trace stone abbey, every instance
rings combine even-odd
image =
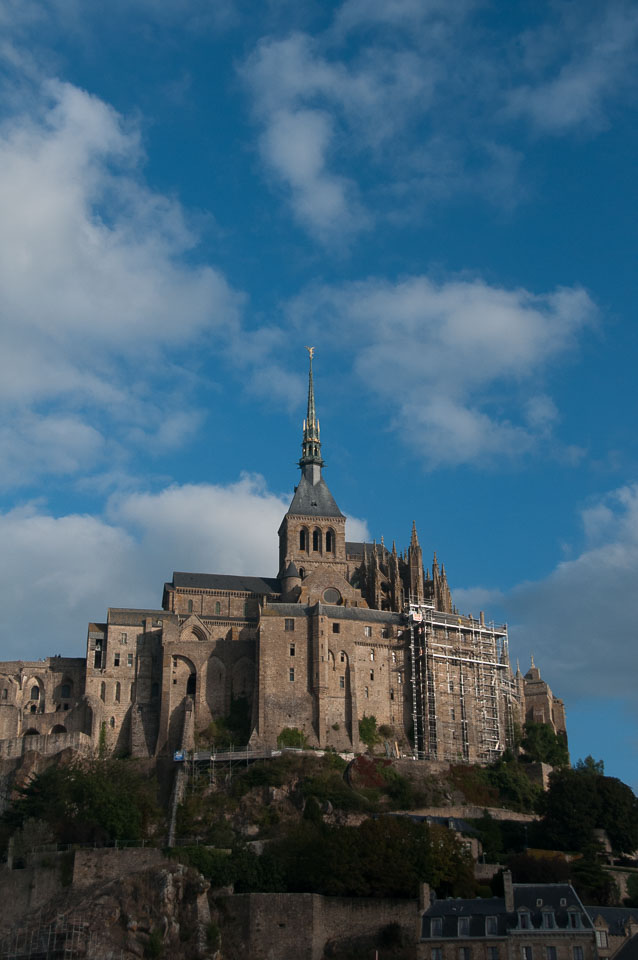
[[[324,479],[319,424],[315,408],[311,349],[307,416],[304,422],[299,483],[279,529],[279,569],[274,577],[175,572],[164,586],[161,610],[109,608],[105,622],[89,623],[86,657],[0,663],[0,756],[14,756],[33,748],[49,754],[67,746],[149,757],[193,747],[195,734],[239,704],[250,719],[252,746],[275,746],[283,728],[302,730],[310,746],[357,752],[360,748],[359,721],[370,715],[405,752],[431,759],[490,762],[512,745],[516,726],[528,720],[550,723],[556,732],[565,733],[565,711],[533,664],[525,676],[510,667],[506,627],[459,613],[454,606],[444,567],[435,558],[426,570],[415,524],[406,550],[346,540],[346,521]]]

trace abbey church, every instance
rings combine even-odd
[[[456,610],[444,567],[435,558],[426,570],[415,524],[406,549],[346,540],[346,522],[324,478],[310,351],[308,406],[304,423],[299,483],[279,529],[279,569],[263,577],[215,573],[175,572],[163,590],[161,609],[150,610],[109,608],[105,621],[89,623],[85,658],[51,657],[43,661],[0,662],[0,757],[15,756],[31,748],[50,754],[66,747],[150,757],[193,747],[195,734],[239,704],[250,718],[251,746],[274,746],[285,728],[301,730],[310,746],[359,752],[359,721],[369,715],[406,754],[432,759],[490,762],[514,744],[514,729],[527,720],[546,722],[565,735],[565,710],[533,664],[525,676],[510,668],[507,627]]]

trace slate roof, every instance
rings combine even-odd
[[[633,908],[629,907],[590,906],[585,907],[593,921],[600,915],[607,925],[610,936],[625,936],[625,925],[633,918],[634,922],[638,923],[638,907]]]
[[[636,934],[626,942],[615,955],[614,960],[638,960],[638,934]]]
[[[576,911],[581,915],[581,930],[592,930],[592,921],[570,884],[513,884],[515,911],[511,913],[506,912],[504,898],[472,899],[457,899],[435,900],[422,917],[422,938],[458,937],[458,917],[469,917],[469,933],[461,935],[465,937],[506,936],[512,929],[518,928],[518,911],[524,907],[529,911],[531,924],[530,932],[543,929],[543,913],[549,908],[554,914],[555,930],[572,930],[569,926],[569,913]],[[495,917],[497,922],[497,934],[486,934],[485,919],[488,915]],[[431,919],[442,918],[442,933],[431,934]]]
[[[328,617],[335,620],[351,620],[369,623],[395,624],[399,625],[405,622],[402,614],[376,610],[363,607],[346,607],[338,605],[328,605],[319,603],[312,605],[273,602],[264,607],[262,615],[269,616],[279,616],[284,617],[318,615]]]
[[[162,609],[154,609],[116,608],[109,608],[107,615],[107,622],[112,625],[133,626],[141,626],[146,619],[150,619],[156,622],[159,620],[167,619],[173,617],[170,613]]]
[[[286,515],[297,515],[315,517],[344,517],[337,505],[322,476],[314,486],[303,474],[295,491],[292,501]]]
[[[181,572],[173,572],[172,585],[177,588],[220,590],[232,590],[264,595],[279,593],[281,589],[279,580],[274,578],[265,578],[240,575],[206,574]]]

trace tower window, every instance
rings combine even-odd
[[[345,689],[345,677],[340,675],[339,680],[339,688],[341,689]]]
[[[340,633],[340,623],[333,622],[332,627],[332,632],[335,633]]]
[[[133,655],[134,654],[131,653],[127,654],[127,666],[132,668],[133,664]]]
[[[128,640],[128,634],[124,632],[120,634],[120,643],[123,644],[127,644]]]
[[[120,702],[121,694],[121,687],[120,682],[117,682],[115,686],[115,702]]]
[[[289,678],[290,682],[294,682],[295,678],[295,672],[294,668],[290,668],[289,671]]]
[[[373,663],[375,659],[375,653],[374,649],[371,649],[370,652],[370,659]]]
[[[39,687],[34,685],[31,689],[30,699],[35,700],[39,700],[40,694],[40,692]]]
[[[341,663],[345,663],[346,661],[346,655],[344,651],[341,651],[340,656],[340,661]]]
[[[105,682],[101,682],[100,689],[100,699],[105,702],[106,690],[106,686]]]
[[[188,612],[190,615],[193,611],[193,601],[194,600],[190,599],[188,601]]]
[[[119,652],[114,654],[114,659],[113,663],[114,667],[119,667],[120,665],[120,656]]]
[[[372,668],[370,671],[370,680],[373,681],[374,681],[374,671]]]
[[[334,534],[331,530],[326,533],[326,552],[334,552]]]
[[[291,657],[294,657],[295,655],[295,644],[293,643],[290,644],[289,652]]]
[[[365,628],[364,626],[364,636],[369,637],[373,636],[372,635],[372,629],[370,626],[366,626]]]
[[[314,552],[318,552],[320,549],[320,530],[314,530],[312,540],[312,548]]]
[[[307,551],[308,547],[307,532],[305,529],[301,529],[299,537],[299,546],[301,551]]]
[[[295,623],[294,618],[285,618],[284,624],[284,628],[286,632],[294,632]]]
[[[364,688],[364,692],[365,698],[369,698],[369,689],[367,686]]]
[[[221,611],[221,605],[220,601],[216,601],[215,604],[215,615],[220,615]]]

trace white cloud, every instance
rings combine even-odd
[[[276,576],[278,564],[277,531],[292,495],[276,495],[267,489],[262,477],[248,474],[229,486],[205,484],[174,485],[155,493],[135,492],[111,498],[105,517],[86,515],[51,516],[38,502],[0,514],[0,603],[4,612],[1,636],[3,659],[40,657],[59,652],[68,655],[83,655],[88,620],[103,620],[108,606],[160,607],[163,583],[171,578],[173,570]],[[370,539],[365,521],[348,518],[348,536],[352,539]]]
[[[603,5],[592,15],[578,7],[571,16],[563,7],[564,20],[551,38],[543,27],[527,38],[527,54],[532,70],[532,81],[515,86],[508,95],[507,113],[511,116],[526,116],[537,130],[546,133],[561,134],[579,128],[594,130],[607,125],[606,102],[635,77],[636,45],[638,38],[638,12],[634,6],[620,1]],[[556,54],[550,65],[546,64],[547,48]],[[532,50],[538,44],[545,46],[544,55]]]
[[[471,462],[488,466],[495,456],[512,459],[534,449],[540,437],[546,439],[559,415],[551,398],[538,388],[555,361],[574,349],[578,337],[595,318],[595,307],[584,289],[560,289],[541,296],[522,289],[508,290],[477,280],[453,280],[437,283],[426,277],[411,277],[396,283],[372,280],[335,287],[315,287],[292,302],[289,313],[299,327],[313,329],[315,338],[327,337],[331,343],[336,339],[355,353],[354,369],[367,390],[377,394],[394,418],[394,424],[406,444],[430,467]]]
[[[506,595],[502,604],[510,620],[514,649],[526,658],[531,650],[547,677],[556,687],[557,695],[575,699],[615,697],[635,703],[635,678],[638,671],[638,593],[638,485],[631,485],[612,492],[581,512],[586,544],[575,559],[563,561],[543,580],[521,584]]]
[[[177,202],[148,190],[138,175],[143,158],[138,131],[104,102],[69,84],[48,80],[23,103],[23,109],[0,123],[0,205],[4,213],[0,222],[0,399],[5,419],[0,441],[11,469],[3,474],[3,483],[31,480],[33,474],[75,472],[86,462],[96,466],[108,432],[126,443],[127,431],[152,437],[156,446],[171,445],[188,431],[175,429],[174,406],[176,390],[182,402],[181,420],[188,419],[188,395],[179,367],[179,352],[214,335],[221,350],[238,336],[242,300],[219,272],[209,267],[190,267],[186,258],[196,241]],[[165,388],[149,399],[160,377]]]

